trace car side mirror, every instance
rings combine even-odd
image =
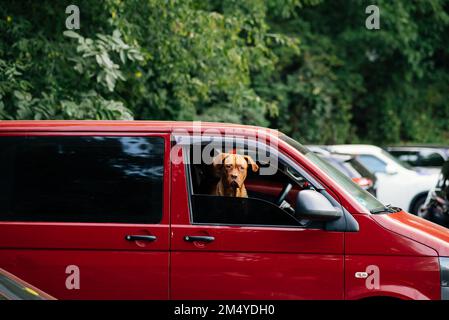
[[[303,190],[298,193],[295,211],[295,215],[297,219],[306,219],[314,221],[329,221],[336,220],[342,216],[342,212],[336,209],[326,197],[320,193],[316,191],[312,190]]]
[[[389,175],[394,175],[398,173],[398,172],[397,168],[391,165],[387,165],[385,168],[385,173]]]

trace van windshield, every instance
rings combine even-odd
[[[350,194],[351,194],[356,201],[371,212],[388,212],[388,208],[368,192],[361,188],[349,178],[325,160],[322,159],[295,140],[283,134],[279,138],[289,144],[304,155],[322,170],[338,184]]]

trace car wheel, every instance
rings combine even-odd
[[[423,218],[426,218],[426,210],[423,210],[424,205],[426,198],[426,196],[421,196],[415,201],[410,211],[410,213],[414,214]]]

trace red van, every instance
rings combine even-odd
[[[386,206],[297,142],[277,131],[255,127],[214,123],[137,121],[133,122],[95,121],[1,121],[0,129],[0,266],[60,299],[359,299],[384,297],[402,299],[449,299],[449,231],[444,228],[393,207]],[[245,181],[248,197],[243,198],[210,195],[209,188],[217,178],[210,161],[212,155],[231,151],[251,155],[261,169],[256,172],[249,171]]]

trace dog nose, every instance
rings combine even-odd
[[[231,174],[231,178],[233,179],[237,179],[238,176],[233,174]]]

